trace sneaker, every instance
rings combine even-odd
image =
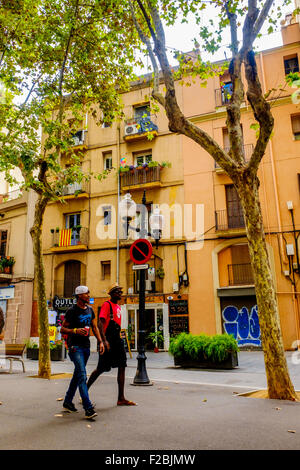
[[[85,418],[87,419],[91,419],[97,416],[97,414],[94,409],[95,408],[91,408],[85,411]]]
[[[95,408],[96,407],[96,403],[95,402],[93,403],[92,401],[92,408]],[[83,405],[82,404],[82,400],[83,399],[79,398],[79,404]]]
[[[68,403],[64,402],[63,405],[63,409],[66,411],[71,413],[72,412],[76,412],[78,411],[75,407],[73,403]]]

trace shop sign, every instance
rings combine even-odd
[[[53,302],[53,307],[56,309],[66,309],[71,307],[77,303],[76,298],[64,298],[54,297]]]
[[[13,299],[14,297],[14,286],[5,287],[1,288],[0,289],[0,300],[4,300]]]

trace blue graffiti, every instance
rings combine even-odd
[[[261,342],[259,321],[257,305],[256,305],[251,308],[250,314],[245,306],[238,310],[238,308],[234,306],[228,306],[223,310],[222,315],[224,322],[224,329],[227,334],[232,334],[235,338],[240,346],[245,345],[250,345],[261,346]]]

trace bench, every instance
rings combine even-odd
[[[26,344],[15,344],[4,343],[0,344],[0,359],[6,359],[10,361],[10,366],[9,373],[12,373],[13,361],[18,361],[22,363],[23,371],[24,373],[25,371],[25,367],[23,359],[23,355],[25,348]]]

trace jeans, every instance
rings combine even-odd
[[[73,376],[70,383],[69,387],[66,393],[65,400],[66,403],[71,404],[78,386],[79,392],[82,399],[82,403],[85,410],[92,408],[92,404],[90,400],[86,383],[87,378],[86,369],[86,365],[90,355],[90,349],[76,346],[72,346],[69,351],[69,356],[75,367]]]

